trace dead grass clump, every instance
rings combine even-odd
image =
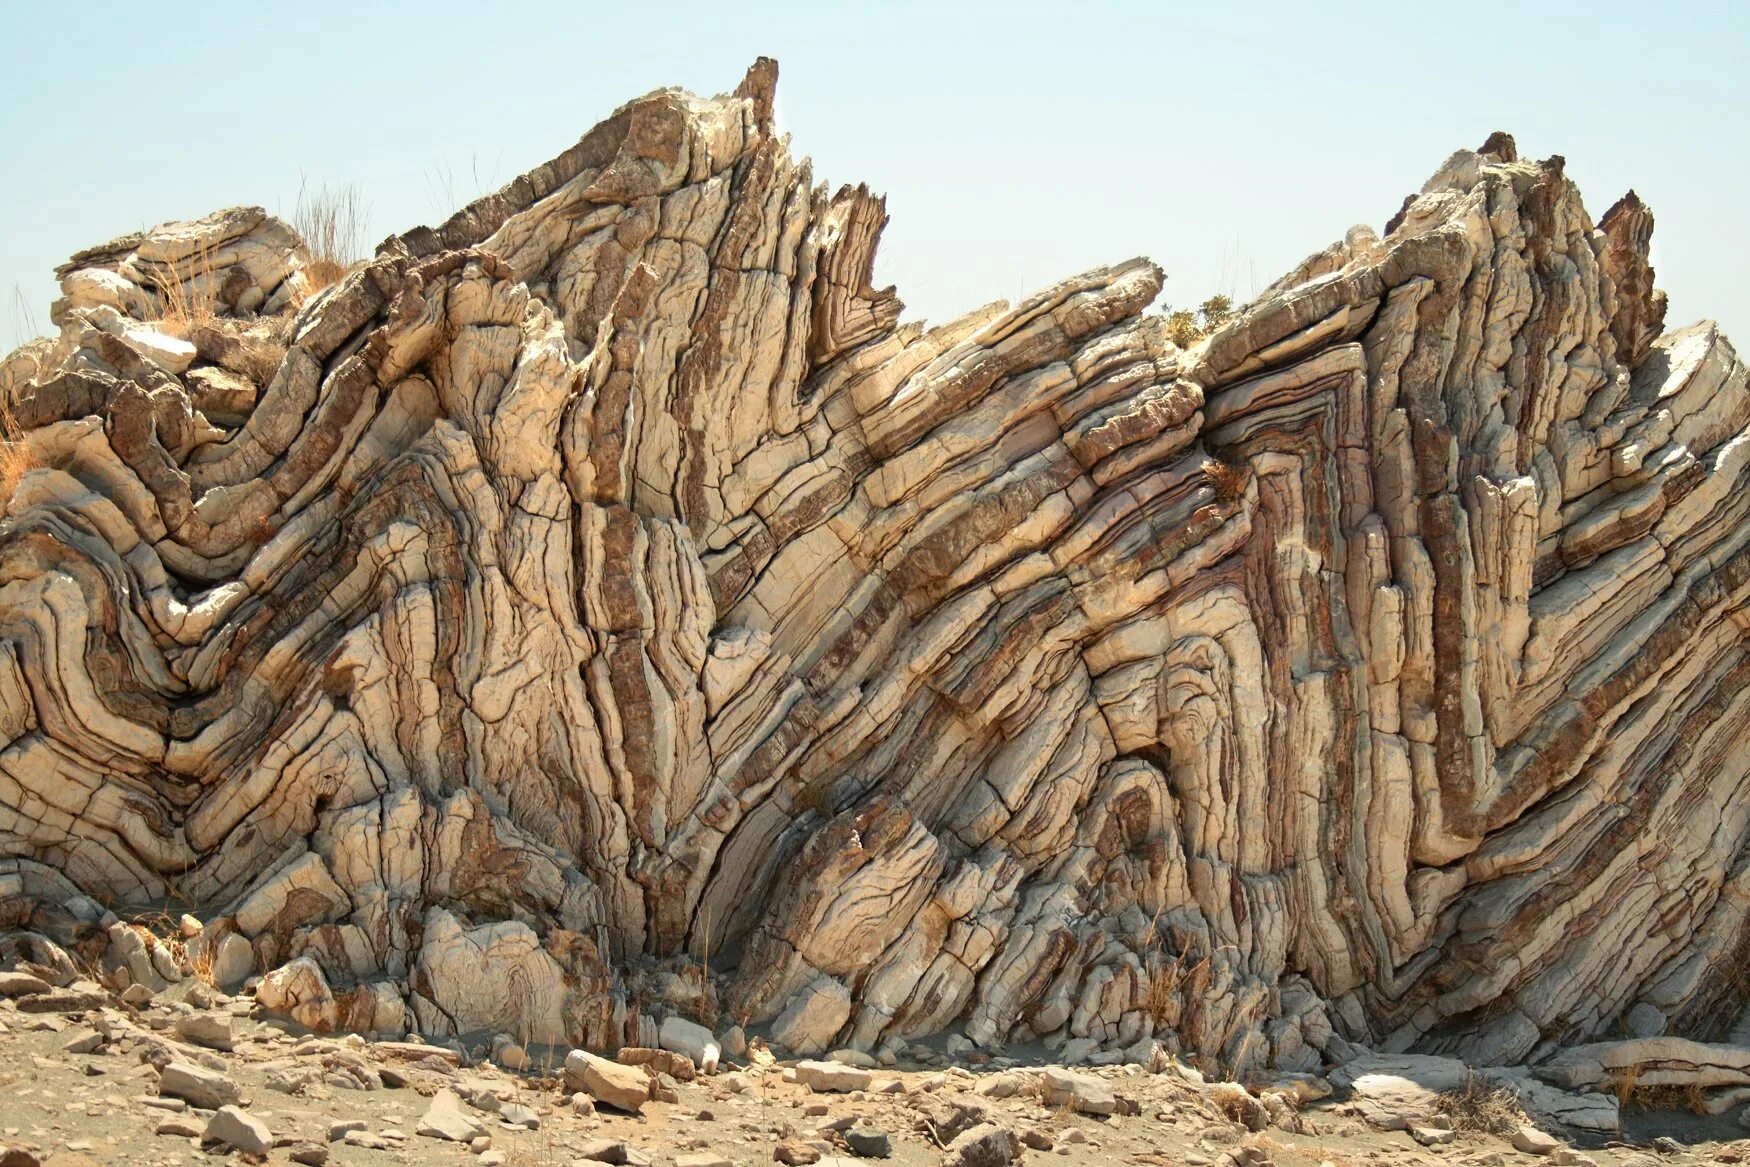
[[[325,186],[313,192],[305,183],[300,189],[293,215],[293,226],[304,242],[305,252],[299,302],[304,302],[338,281],[363,252],[364,212],[357,185],[350,184],[334,189]]]
[[[1631,1065],[1612,1081],[1611,1086],[1619,1105],[1619,1109],[1627,1107],[1636,1093],[1640,1071],[1639,1065]]]
[[[1434,1110],[1449,1119],[1453,1130],[1461,1133],[1509,1136],[1531,1121],[1521,1105],[1518,1093],[1510,1087],[1495,1085],[1479,1075],[1468,1073],[1463,1083],[1456,1089],[1442,1093],[1435,1098]]]
[[[1705,1088],[1693,1083],[1682,1085],[1639,1086],[1631,1089],[1627,1098],[1620,1105],[1646,1111],[1686,1112],[1699,1116],[1709,1115]]]
[[[9,505],[24,474],[38,465],[34,452],[24,439],[24,435],[7,403],[0,401],[0,510]]]
[[[1232,502],[1244,496],[1249,475],[1246,465],[1232,463],[1216,458],[1206,458],[1202,464],[1201,470],[1212,489],[1218,502]]]
[[[284,360],[289,347],[289,327],[292,317],[288,314],[246,320],[218,319],[189,337],[199,351],[201,358],[249,380],[262,389],[270,384]]]
[[[269,338],[251,333],[244,333],[237,338],[238,342],[234,358],[237,372],[247,377],[259,386],[266,387],[273,379],[285,357],[288,347]]]
[[[211,323],[217,316],[219,283],[211,247],[203,244],[196,253],[181,263],[169,263],[159,272],[149,277],[159,300],[159,327],[163,331],[185,339],[191,337],[195,329]]]

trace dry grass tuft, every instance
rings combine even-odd
[[[1467,1074],[1463,1084],[1456,1089],[1438,1095],[1434,1104],[1434,1111],[1449,1118],[1453,1130],[1465,1134],[1510,1135],[1531,1121],[1521,1105],[1518,1093],[1510,1087],[1494,1085],[1480,1075]]]
[[[1631,1100],[1636,1095],[1640,1070],[1639,1065],[1631,1065],[1615,1078],[1611,1084],[1620,1109],[1628,1106]]]
[[[235,359],[236,371],[245,376],[259,386],[265,387],[271,383],[286,355],[287,346],[270,338],[250,333],[244,333],[237,338],[238,342]]]
[[[1686,1085],[1642,1086],[1631,1089],[1627,1098],[1620,1101],[1619,1105],[1646,1111],[1686,1112],[1699,1116],[1709,1115],[1707,1094],[1705,1088],[1694,1083]]]
[[[1231,502],[1243,497],[1250,476],[1247,466],[1228,462],[1215,458],[1208,458],[1202,463],[1201,470],[1211,487],[1218,502]]]
[[[305,254],[299,299],[302,304],[338,281],[363,252],[364,212],[357,185],[349,184],[332,190],[326,186],[314,192],[306,185],[301,185],[293,216],[293,226],[304,242]]]
[[[158,324],[163,331],[187,340],[197,328],[211,323],[217,315],[218,283],[215,260],[209,247],[202,245],[198,252],[182,263],[167,263],[162,273],[150,276],[160,304]]]
[[[24,474],[39,464],[13,414],[9,404],[0,400],[0,511],[9,505]]]

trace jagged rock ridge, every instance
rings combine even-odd
[[[819,186],[771,125],[776,66],[762,60],[735,93],[708,101],[665,90],[628,104],[569,150],[439,225],[394,237],[327,291],[304,286],[297,237],[261,211],[233,211],[115,241],[64,266],[59,332],[7,357],[0,386],[31,457],[0,527],[0,882],[13,952],[55,941],[152,976],[105,911],[196,904],[213,920],[196,943],[238,971],[270,971],[257,999],[319,1029],[492,1031],[601,1048],[633,1040],[669,1011],[724,1012],[803,1054],[960,1030],[973,1041],[1116,1050],[1154,1036],[1227,1063],[1310,1064],[1331,1036],[1509,1063],[1621,1028],[1713,1038],[1745,1025],[1750,739],[1746,368],[1711,324],[1666,333],[1647,255],[1652,216],[1632,194],[1593,225],[1560,160],[1521,161],[1506,135],[1452,156],[1379,236],[1362,227],[1300,266],[1194,349],[1176,349],[1150,307],[1163,274],[1137,259],[926,331],[869,279],[885,209],[865,188]],[[157,319],[205,295],[213,314],[174,337]]]

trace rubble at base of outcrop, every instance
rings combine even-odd
[[[1038,1044],[1066,1065],[1117,1065],[1162,1050],[1234,1072],[1315,1070],[1338,1042],[1515,1067],[1615,1033],[1716,1042],[1750,1030],[1741,967],[1750,942],[1750,401],[1743,362],[1711,323],[1668,331],[1648,257],[1652,214],[1632,193],[1594,222],[1559,159],[1523,160],[1506,134],[1451,156],[1384,230],[1355,228],[1187,349],[1153,310],[1164,273],[1133,259],[928,329],[870,281],[885,205],[864,188],[821,185],[773,124],[774,64],[762,60],[734,93],[707,100],[667,89],[629,103],[568,150],[438,225],[395,236],[325,289],[287,225],[249,208],[149,229],[72,257],[47,337],[0,360],[15,485],[0,521],[0,958],[76,962],[136,999],[201,975],[314,1032],[499,1034],[502,1049],[664,1050],[702,1067],[751,1035],[810,1059],[844,1048],[880,1060],[935,1038],[957,1058]],[[714,1050],[674,1018],[733,1017]],[[195,927],[154,939],[133,923],[188,911]],[[88,1009],[93,999],[62,989],[31,1008]],[[1703,1059],[1702,1086],[1736,1083],[1739,1069]]]
[[[1572,1167],[1648,1167],[1655,1162],[1745,1163],[1750,1146],[1730,1117],[1683,1142],[1617,1129],[1614,1097],[1607,1098],[1610,1123],[1576,1124],[1549,1115],[1593,1116],[1602,1096],[1568,1093],[1515,1069],[1470,1068],[1451,1059],[1340,1047],[1347,1061],[1296,1073],[1255,1073],[1245,1084],[1208,1077],[1155,1047],[1148,1063],[1071,1067],[982,1054],[964,1065],[920,1047],[871,1067],[853,1050],[835,1050],[824,1061],[779,1059],[757,1039],[743,1059],[699,1071],[685,1054],[628,1046],[606,1057],[560,1048],[517,1049],[487,1036],[436,1043],[310,1035],[242,992],[234,997],[198,979],[130,996],[86,980],[50,985],[26,969],[0,979],[21,996],[0,998],[0,1055],[11,1099],[0,1155],[3,1167],[90,1167],[91,1163],[171,1166],[198,1157],[339,1167],[397,1162],[513,1167],[522,1163],[631,1164],[649,1167],[744,1167],[775,1163],[968,1167],[1064,1161],[1109,1167],[1172,1163],[1200,1167],[1312,1167],[1324,1163],[1502,1167],[1520,1153]],[[1527,1104],[1487,1115],[1459,1104],[1479,1080],[1513,1086]],[[91,1002],[68,1013],[30,1011],[27,1001],[67,990]],[[217,1049],[187,1043],[185,1032],[229,1035]]]

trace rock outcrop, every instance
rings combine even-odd
[[[984,1047],[1037,1039],[1084,1054],[1162,1043],[1231,1066],[1309,1066],[1332,1037],[1506,1065],[1612,1032],[1632,1012],[1655,1031],[1712,1041],[1744,1026],[1750,827],[1750,402],[1744,365],[1712,324],[1666,332],[1648,255],[1652,215],[1632,194],[1594,224],[1558,159],[1523,161],[1506,135],[1450,157],[1380,234],[1356,227],[1188,350],[1149,312],[1164,276],[1140,258],[926,329],[870,280],[884,204],[865,188],[823,186],[772,126],[773,64],[762,60],[734,93],[708,101],[665,90],[630,103],[559,156],[435,226],[392,237],[329,289],[310,285],[295,234],[257,210],[168,225],[78,255],[63,270],[58,332],[0,363],[0,389],[27,459],[0,528],[0,882],[8,957],[45,968],[73,948],[118,977],[176,975],[118,916],[189,907],[209,922],[181,953],[251,962],[274,1006],[314,1028],[511,1034],[518,1042],[654,1046],[667,1015],[779,1030],[796,1053],[874,1049],[951,1030]]]

